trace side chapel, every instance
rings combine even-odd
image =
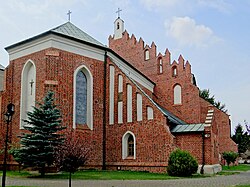
[[[171,59],[171,54],[168,49],[163,53],[158,53],[154,42],[150,45],[145,44],[141,37],[138,41],[134,35],[130,36],[124,29],[124,22],[119,16],[114,23],[114,34],[109,37],[109,48],[93,38],[70,22],[64,24],[38,35],[5,48],[9,55],[10,64],[6,68],[3,89],[0,96],[1,100],[1,113],[5,112],[6,107],[9,102],[14,103],[16,112],[10,125],[10,139],[12,143],[19,142],[18,135],[23,131],[23,121],[26,117],[27,111],[31,110],[36,101],[40,101],[48,90],[54,91],[57,103],[61,111],[63,124],[69,128],[73,128],[84,137],[86,144],[91,151],[86,167],[93,168],[119,170],[137,170],[155,172],[165,172],[170,152],[177,148],[187,150],[198,160],[200,167],[204,167],[206,173],[216,172],[220,170],[222,161],[221,154],[225,151],[236,151],[237,147],[230,137],[230,122],[229,115],[219,110],[200,97],[194,74],[192,74],[190,63],[180,55],[177,61]],[[7,128],[2,115],[1,114],[0,128]],[[10,164],[16,164],[13,160],[9,159]]]

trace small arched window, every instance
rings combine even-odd
[[[177,84],[177,85],[174,86],[174,104],[181,104],[182,102],[182,90],[181,86]]]
[[[147,48],[145,51],[144,57],[145,55],[145,60],[149,60],[149,50]]]
[[[118,22],[117,22],[117,29],[118,31],[120,27],[120,23]]]
[[[134,139],[132,135],[130,134],[128,138],[128,143],[127,141],[128,147],[128,157],[133,157],[134,155]]]
[[[159,60],[159,73],[162,74],[163,72],[163,65],[162,58],[159,58],[158,62]]]
[[[122,159],[131,158],[136,159],[136,141],[135,136],[132,132],[128,131],[123,135],[122,140]]]
[[[175,65],[172,69],[172,76],[175,77],[177,76],[177,67]]]

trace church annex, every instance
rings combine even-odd
[[[23,123],[22,119],[26,119],[26,113],[31,110],[36,101],[40,101],[48,90],[53,90],[62,115],[63,124],[69,128],[73,128],[84,137],[86,144],[91,149],[87,167],[90,168],[121,170],[138,170],[154,172],[165,172],[168,164],[168,158],[171,152],[178,147],[189,151],[198,160],[200,167],[204,165],[205,172],[210,173],[220,170],[221,154],[225,151],[236,151],[236,146],[230,137],[230,123],[229,116],[199,97],[199,91],[189,62],[185,60],[181,55],[177,61],[171,59],[171,54],[167,48],[164,54],[158,53],[155,44],[147,45],[141,38],[137,40],[134,35],[130,36],[124,29],[124,21],[118,17],[114,23],[114,34],[109,37],[109,47],[102,44],[69,22],[36,36],[10,46],[6,47],[10,61],[5,71],[4,87],[1,93],[1,113],[5,112],[7,104],[11,101],[15,106],[15,113],[10,128],[10,138],[12,143],[18,142],[18,136],[22,131]],[[0,126],[3,130],[6,126],[1,114]],[[10,164],[16,164],[13,160],[9,159]],[[2,159],[0,155],[0,163]]]

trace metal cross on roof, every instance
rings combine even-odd
[[[118,14],[118,18],[120,18],[120,12],[123,10],[119,8],[118,9],[116,12]]]
[[[68,16],[68,21],[70,22],[71,17],[71,13],[73,13],[69,10],[67,14]]]

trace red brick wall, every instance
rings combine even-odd
[[[64,125],[71,128],[73,124],[73,78],[74,72],[79,66],[84,64],[91,72],[93,76],[93,121],[94,130],[85,129],[77,129],[78,133],[81,133],[90,149],[90,158],[88,162],[88,167],[100,167],[102,163],[103,110],[109,111],[109,100],[105,99],[107,109],[103,109],[103,100],[104,68],[103,62],[63,51],[51,48],[11,61],[7,71],[7,77],[6,90],[3,94],[3,108],[6,107],[8,101],[14,102],[16,110],[11,127],[11,131],[12,135],[11,139],[13,143],[20,141],[17,137],[21,132],[19,128],[20,114],[21,73],[24,65],[28,60],[32,60],[36,67],[36,100],[41,101],[47,91],[51,89],[55,91],[56,102],[61,112]],[[109,125],[108,112],[106,112],[107,140],[106,153],[107,151],[107,163],[108,167],[123,166],[123,169],[128,168],[136,170],[146,170],[147,167],[150,171],[165,171],[169,154],[173,148],[173,137],[170,132],[165,117],[131,81],[115,65],[115,125]],[[121,143],[122,137],[128,130],[133,132],[136,137],[136,160],[122,159],[122,153]],[[123,118],[124,124],[117,124],[118,80],[118,74],[123,75],[123,98],[124,102],[123,111],[124,111]],[[126,108],[126,86],[127,82],[131,85],[133,90],[133,123],[127,123]],[[136,115],[136,92],[142,93],[143,99],[143,122],[137,122]],[[113,63],[108,59],[107,70],[106,88],[107,99],[109,96],[109,65]],[[151,106],[154,111],[154,120],[147,120],[147,106]],[[49,84],[57,81],[58,84]]]
[[[117,169],[117,167],[121,167],[124,171],[126,169],[135,170],[146,170],[154,172],[161,171],[161,172],[166,171],[167,162],[170,153],[173,149],[173,135],[171,134],[167,125],[166,118],[138,88],[120,71],[118,67],[117,67],[109,61],[109,65],[114,65],[115,69],[115,107],[114,112],[115,120],[113,125],[107,124],[107,164],[110,169]],[[122,136],[128,131],[133,132],[136,138],[136,159],[122,159]],[[118,125],[118,111],[117,107],[118,103],[118,75],[123,75],[123,96],[122,94],[123,102],[123,123]],[[127,121],[126,109],[127,101],[126,87],[129,83],[132,87],[133,103],[132,101],[133,118],[133,122],[129,123]],[[143,121],[137,122],[136,103],[136,93],[140,93],[142,95],[143,105],[142,104],[143,112]],[[152,107],[154,112],[154,120],[147,120],[147,106]],[[107,88],[107,95],[109,95],[109,88]],[[107,76],[109,82],[109,73]],[[108,108],[109,103],[107,103]]]
[[[7,102],[10,101],[15,105],[15,112],[11,126],[11,130],[12,136],[11,140],[13,143],[18,141],[17,137],[22,132],[19,130],[20,122],[20,104],[21,82],[21,73],[24,65],[28,60],[32,60],[36,67],[36,100],[41,102],[41,100],[45,95],[46,92],[51,89],[55,91],[55,98],[62,115],[62,125],[64,125],[71,128],[73,124],[73,87],[74,71],[81,65],[85,65],[91,72],[94,78],[93,81],[93,125],[95,130],[79,130],[83,135],[90,148],[92,151],[90,157],[89,164],[101,165],[102,161],[102,126],[103,104],[103,84],[104,78],[103,71],[104,67],[102,62],[82,56],[51,48],[46,50],[40,51],[11,61],[7,71],[6,90],[3,94],[3,102],[2,109],[6,108]],[[44,83],[48,80],[57,81],[59,85],[49,85]]]
[[[191,81],[192,77],[191,70],[191,65],[182,58],[182,56],[179,57],[178,62],[175,61],[171,64],[171,54],[167,49],[164,55],[160,54],[162,53],[157,54],[156,46],[153,42],[150,47],[148,45],[144,46],[144,42],[141,38],[138,42],[133,35],[130,38],[127,32],[125,32],[122,38],[114,40],[112,37],[109,37],[109,47],[125,59],[149,78],[157,84],[154,91],[154,98],[159,104],[163,106],[169,110],[174,114],[188,123],[199,123],[200,119],[199,92],[197,87],[193,85]],[[178,83],[182,88],[182,105],[174,105],[173,87]],[[161,74],[159,71],[159,60],[161,57],[163,64],[163,71]],[[145,50],[149,50],[150,57],[149,60],[145,60],[144,54]],[[173,67],[177,67],[177,76],[173,76]]]

